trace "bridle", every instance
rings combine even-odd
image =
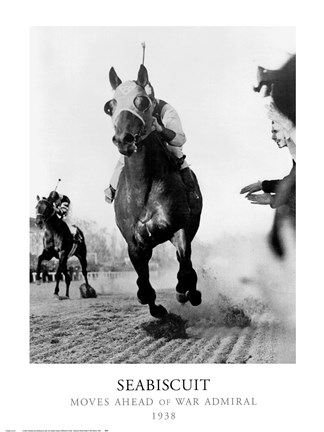
[[[132,110],[127,108],[124,109],[121,109],[118,113],[115,119],[114,126],[115,126],[117,120],[120,114],[124,111],[129,112],[141,120],[142,124],[142,126],[138,133],[135,134],[135,135],[128,133],[128,135],[133,137],[133,141],[129,140],[127,143],[134,148],[134,153],[136,153],[138,148],[139,143],[145,139],[147,135],[147,130],[146,125],[144,120],[139,114]]]
[[[144,121],[142,127],[138,133],[134,135],[134,141],[131,143],[129,144],[132,144],[134,148],[134,153],[136,153],[137,152],[138,144],[145,138],[146,134],[146,129]]]
[[[36,213],[36,217],[39,216],[43,218],[44,223],[45,223],[55,214],[55,210],[53,207],[53,210],[51,214],[47,217],[45,217],[43,213],[39,213],[39,212]],[[41,202],[45,202],[51,205],[52,205],[52,203],[46,199],[43,199],[39,201],[36,208],[38,208],[39,203]]]
[[[138,95],[134,97],[133,103],[135,110],[131,107],[123,107],[114,112],[113,111],[117,103],[116,99],[112,99],[105,104],[104,110],[108,115],[112,117],[113,125],[115,129],[119,117],[122,112],[129,112],[140,120],[142,124],[142,126],[138,133],[134,135],[129,133],[129,135],[134,139],[127,141],[129,145],[134,147],[134,151],[136,153],[139,142],[146,138],[147,134],[146,122],[141,114],[145,114],[152,106],[152,101],[149,96],[145,95]],[[145,90],[144,87],[140,86],[141,87]],[[142,105],[144,101],[144,106]]]

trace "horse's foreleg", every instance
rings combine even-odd
[[[69,298],[69,288],[71,280],[67,267],[67,260],[63,263],[63,267],[62,271],[65,277],[66,289],[66,297]]]
[[[39,286],[41,283],[41,279],[40,275],[41,271],[41,265],[43,260],[45,259],[44,256],[43,257],[45,251],[43,251],[43,252],[38,258],[38,260],[36,272],[36,282]]]
[[[178,302],[185,303],[188,299],[192,305],[196,306],[201,303],[201,295],[200,291],[196,290],[197,280],[197,275],[195,271],[192,266],[191,257],[191,245],[190,241],[188,241],[185,230],[181,229],[175,233],[171,240],[172,244],[176,247],[177,258],[179,262],[179,270],[177,276],[178,282],[176,288]]]
[[[138,276],[137,283],[139,289],[137,295],[139,300],[141,304],[148,304],[155,301],[156,297],[155,291],[151,285],[149,279],[149,267],[148,263],[152,255],[152,249],[140,249],[130,246],[129,249],[129,256],[132,263]]]
[[[87,274],[87,266],[86,251],[82,252],[78,250],[77,251],[76,257],[79,259],[81,265],[82,271],[86,285],[89,285]]]
[[[66,289],[66,297],[70,297],[69,296],[70,277],[67,270],[67,257],[65,252],[61,252],[59,256],[59,262],[55,277],[56,281],[56,287],[55,285],[54,295],[58,295],[59,293],[59,284],[61,277],[62,273],[63,273],[65,277]]]
[[[40,284],[41,282],[40,274],[41,272],[41,265],[44,260],[49,260],[53,257],[53,253],[50,253],[52,252],[45,249],[44,249],[42,253],[38,258],[37,268],[36,271],[36,280],[37,284]]]
[[[140,303],[149,305],[151,315],[157,318],[161,318],[167,314],[166,310],[163,306],[155,304],[156,296],[155,291],[151,285],[149,279],[149,261],[152,255],[152,249],[147,247],[143,248],[136,247],[130,244],[128,249],[129,253],[129,256],[132,263],[138,276],[137,282],[138,288],[137,296]]]

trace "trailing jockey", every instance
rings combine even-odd
[[[47,200],[52,204],[56,214],[59,219],[64,219],[64,221],[68,226],[73,236],[74,243],[80,243],[82,239],[81,239],[79,235],[75,225],[70,224],[65,218],[67,217],[70,209],[70,199],[66,195],[60,194],[55,190],[51,192],[48,197]]]

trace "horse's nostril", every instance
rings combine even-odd
[[[126,134],[121,136],[115,135],[113,136],[112,140],[115,145],[127,145],[132,144],[136,141],[135,136],[130,133],[126,133]]]
[[[130,144],[134,142],[135,141],[135,137],[131,134],[129,133],[128,132],[125,136],[123,141],[128,144]]]

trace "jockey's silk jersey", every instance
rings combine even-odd
[[[61,195],[60,193],[59,197],[61,205],[64,203],[64,204],[68,204],[69,206],[70,202],[70,199],[65,195]]]
[[[156,105],[153,112],[153,116],[157,118],[157,120],[161,126],[163,126],[168,129],[172,130],[177,135],[168,143],[172,146],[180,147],[184,145],[186,141],[186,137],[183,131],[181,123],[179,116],[176,111],[171,105],[164,101],[160,99],[156,99]]]

